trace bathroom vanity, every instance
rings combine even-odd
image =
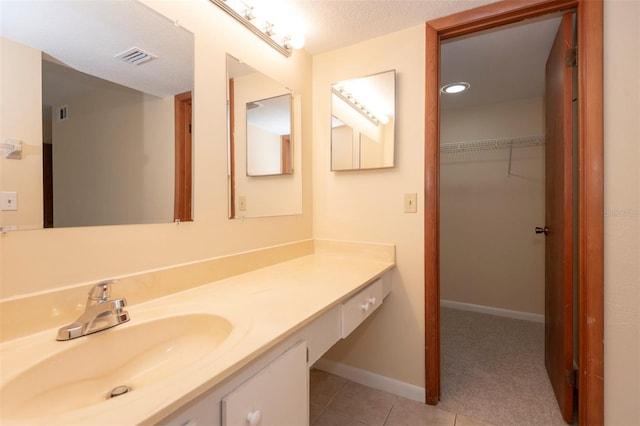
[[[303,425],[309,423],[309,368],[334,344],[341,338],[346,337],[383,303],[383,278],[379,277],[346,300],[342,301],[271,350],[237,373],[227,381],[160,422],[167,425],[211,425],[220,422],[223,426],[268,424],[277,425]]]
[[[383,304],[383,300],[390,290],[389,271],[395,263],[393,246],[321,244],[313,253],[127,307],[132,320],[113,328],[66,342],[55,341],[55,329],[50,329],[2,343],[0,351],[3,361],[2,386],[2,424],[164,424],[168,425],[307,424],[309,420],[309,369],[336,341],[346,337]],[[119,396],[108,398],[109,391],[125,385],[131,390]]]

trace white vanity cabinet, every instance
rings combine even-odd
[[[280,345],[224,383],[198,398],[159,423],[168,426],[228,426],[307,425],[309,421],[309,368],[307,362],[307,343],[301,340],[291,346],[287,340],[287,349],[282,352],[284,346]]]
[[[159,422],[160,425],[175,426],[186,426],[251,425],[252,419],[258,425],[307,425],[309,421],[309,368],[340,339],[340,309],[339,305],[330,309],[303,327],[297,332],[242,369],[225,381],[181,408],[168,417]]]
[[[292,425],[306,425],[309,421],[309,400],[308,395],[309,377],[306,359],[306,346],[305,342],[300,342],[279,357],[222,399],[221,405],[223,426]]]
[[[227,379],[160,422],[161,425],[188,426],[221,425],[225,426],[272,425],[309,425],[309,368],[340,339],[346,337],[380,306],[390,289],[384,287],[383,278],[378,278],[355,294],[335,305],[305,325],[287,338]]]

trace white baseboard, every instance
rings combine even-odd
[[[313,367],[342,377],[357,383],[420,402],[425,402],[425,388],[403,382],[354,367],[321,358],[315,363]]]
[[[453,301],[441,299],[440,304],[443,307],[476,312],[499,316],[544,323],[544,315],[498,308]]]

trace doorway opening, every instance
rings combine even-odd
[[[539,1],[533,0],[525,2],[501,2],[429,22],[426,27],[426,49],[427,67],[426,74],[425,195],[425,328],[426,402],[435,405],[441,397],[440,376],[441,357],[440,348],[440,196],[439,192],[440,166],[439,142],[441,133],[439,96],[440,80],[440,44],[443,40],[492,28],[530,18],[575,8],[577,19],[579,53],[577,62],[579,69],[577,85],[579,94],[578,111],[578,143],[580,155],[577,159],[578,171],[578,214],[576,224],[578,231],[577,249],[579,268],[576,274],[580,297],[578,303],[579,357],[582,361],[577,376],[579,383],[578,410],[580,424],[602,424],[604,420],[603,411],[603,245],[602,105],[602,1]]]
[[[463,93],[447,94],[442,91],[440,99],[440,277],[442,376],[441,408],[497,424],[564,424],[545,366],[545,234],[535,234],[534,229],[545,223],[545,69],[562,17],[552,14],[441,42],[441,87],[464,81],[470,87]]]

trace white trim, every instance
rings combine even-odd
[[[498,308],[488,306],[465,303],[441,299],[440,302],[440,306],[449,308],[470,311],[511,318],[536,322],[544,323],[545,320],[544,315]]]
[[[360,384],[364,385],[416,401],[425,403],[425,388],[403,382],[354,367],[321,358],[315,363],[313,367],[339,376]]]

